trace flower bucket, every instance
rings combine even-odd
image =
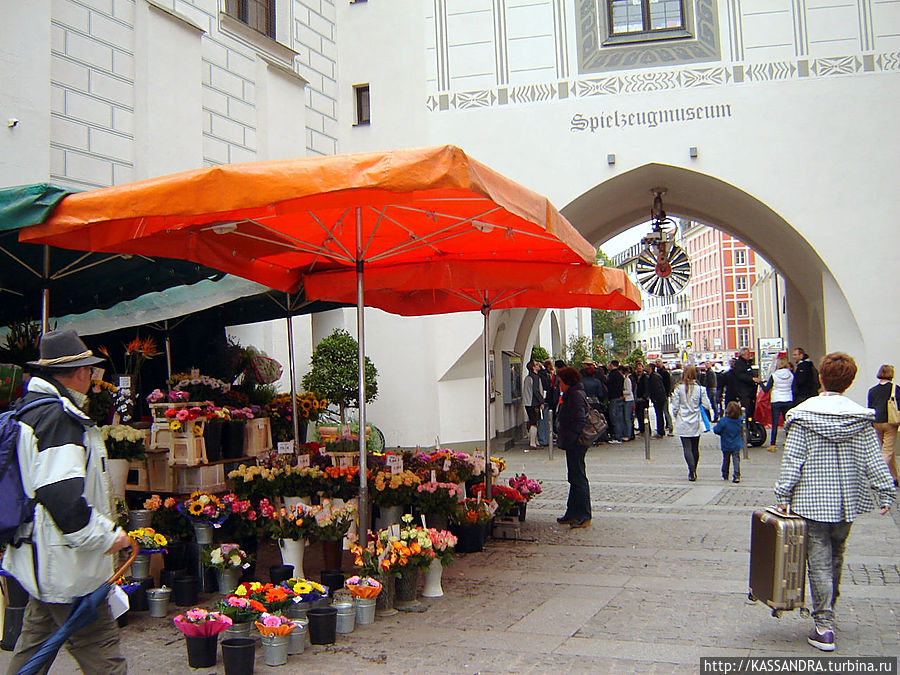
[[[363,625],[373,624],[375,620],[376,606],[377,598],[356,598],[356,624]]]
[[[416,599],[419,574],[419,568],[412,565],[408,565],[402,569],[400,578],[396,580],[395,591],[395,606],[397,610],[404,611],[421,611],[421,604]]]
[[[326,569],[321,571],[320,576],[320,580],[321,584],[329,589],[331,595],[333,596],[335,592],[340,590],[344,587],[345,575],[341,570]]]
[[[288,654],[292,655],[302,653],[305,649],[308,637],[308,621],[305,619],[298,619],[293,621],[296,627],[289,634],[289,639]]]
[[[138,554],[132,563],[130,570],[131,578],[140,579],[149,577],[151,559],[149,554]]]
[[[323,564],[326,569],[340,570],[343,552],[341,540],[327,540],[322,542],[323,552]]]
[[[192,523],[197,545],[209,545],[213,543],[213,526],[208,523],[199,523],[196,522]]]
[[[253,628],[253,622],[243,622],[241,623],[234,623],[223,632],[223,647],[225,639],[240,638],[248,638],[251,636],[251,632]]]
[[[306,544],[306,540],[286,539],[279,539],[278,542],[283,565],[293,566],[296,578],[305,578],[304,570],[303,568]]]
[[[334,602],[333,605],[337,612],[336,617],[336,633],[343,634],[347,634],[352,633],[355,627],[356,613],[355,605],[352,598]]]
[[[187,544],[184,542],[170,540],[167,545],[166,551],[163,555],[165,568],[169,570],[182,570],[186,568],[188,563],[187,552]]]
[[[285,664],[287,661],[289,641],[289,635],[280,635],[262,636],[262,641],[265,664],[269,666],[277,666]]]
[[[457,525],[452,528],[458,539],[455,551],[461,553],[469,553],[482,551],[485,538],[485,532],[486,528],[484,524],[479,524],[475,525]]]
[[[135,530],[141,528],[151,527],[153,512],[147,509],[137,509],[129,511],[129,530]]]
[[[269,567],[270,575],[270,583],[277,585],[289,579],[294,577],[294,565],[275,565]]]
[[[436,598],[444,596],[441,584],[443,566],[439,559],[433,559],[429,565],[425,570],[424,575],[424,586],[422,596],[426,598]]]
[[[218,461],[222,456],[222,442],[224,422],[210,422],[205,425],[203,431],[203,436],[207,459],[210,462]]]
[[[175,577],[173,584],[173,589],[174,603],[178,606],[182,607],[195,605],[197,603],[199,588],[199,581],[197,577],[189,575]]]
[[[154,583],[152,578],[144,578],[140,579],[132,576],[132,581],[140,584],[129,596],[130,610],[135,612],[142,611],[146,611],[149,609],[147,591],[154,587]]]
[[[325,608],[313,608],[308,611],[309,625],[309,635],[311,644],[315,645],[334,644],[336,636],[337,608],[331,607]]]
[[[311,607],[312,603],[308,602],[292,602],[284,611],[285,616],[293,620],[306,620],[308,611]]]
[[[223,459],[237,459],[242,457],[244,453],[244,421],[236,420],[231,420],[223,423],[224,428],[222,432],[221,445],[221,453]]]
[[[222,640],[222,655],[225,675],[250,675],[254,672],[256,640],[248,637],[230,637]]]
[[[216,666],[218,645],[218,634],[206,637],[199,637],[185,636],[188,658],[188,665],[192,668],[207,668]]]
[[[156,618],[164,618],[167,616],[168,604],[171,593],[171,589],[167,588],[155,588],[147,590],[147,601],[149,609],[149,616]]]
[[[523,502],[518,505],[518,519],[520,522],[524,522],[526,518],[527,502]]]
[[[395,584],[396,578],[390,573],[379,576],[379,580],[382,584],[382,589],[376,598],[376,615],[382,617],[392,616],[398,613],[395,607]]]
[[[238,586],[240,579],[242,570],[239,568],[230,568],[228,569],[217,569],[217,575],[218,589],[221,594],[226,594],[230,593]]]

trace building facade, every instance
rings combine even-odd
[[[588,240],[598,243],[645,221],[655,187],[667,187],[665,203],[669,215],[716,227],[760,252],[783,278],[788,342],[803,345],[814,358],[837,348],[855,355],[864,374],[895,360],[900,317],[881,311],[870,270],[891,268],[897,236],[883,216],[900,206],[893,176],[900,145],[893,114],[900,106],[900,17],[895,2],[875,0],[765,0],[687,0],[638,4],[595,0],[281,0],[262,18],[243,0],[34,0],[7,4],[0,34],[0,119],[10,120],[0,137],[0,183],[10,185],[49,180],[87,189],[222,162],[451,143],[552,200]],[[404,320],[372,311],[366,349],[386,374],[399,355],[413,367],[381,376],[379,400],[370,408],[375,421],[397,419],[394,439],[402,445],[473,441],[481,436],[480,314],[430,320]],[[536,341],[564,341],[581,319],[555,323],[537,308],[496,315],[490,339],[497,363],[502,352],[525,354]],[[337,325],[355,330],[353,313],[339,312],[313,318],[297,333],[315,339]],[[523,419],[521,409],[496,397],[493,416],[501,433]],[[864,377],[850,393],[864,396]]]

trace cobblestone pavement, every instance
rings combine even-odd
[[[748,553],[750,510],[770,504],[781,455],[754,448],[742,463],[742,484],[722,481],[719,468],[721,457],[715,437],[703,436],[698,482],[688,483],[678,438],[651,441],[652,460],[645,460],[642,441],[591,449],[587,461],[594,519],[591,528],[572,531],[554,522],[564,509],[567,492],[564,455],[560,452],[549,462],[547,449],[523,453],[521,445],[503,454],[509,464],[506,477],[522,471],[543,481],[544,493],[529,504],[519,540],[489,540],[483,553],[460,555],[444,574],[444,598],[426,601],[425,613],[400,614],[360,628],[328,647],[309,647],[280,668],[266,668],[258,650],[257,671],[320,673],[401,672],[504,673],[509,672],[594,673],[697,673],[701,656],[820,656],[804,639],[812,622],[793,611],[776,620],[764,606],[747,602]],[[857,520],[848,543],[837,620],[837,655],[900,655],[900,518],[872,513]],[[142,615],[121,631],[131,673],[222,673],[221,656],[216,669],[188,669],[183,641],[170,622]],[[78,672],[70,658],[61,654],[52,673]],[[5,668],[10,655],[0,652],[0,669]]]

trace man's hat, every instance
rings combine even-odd
[[[590,358],[587,358],[582,361],[582,365],[595,365],[594,361]]]
[[[103,362],[105,359],[93,355],[74,329],[66,329],[47,332],[41,337],[39,345],[40,351],[40,357],[39,361],[28,362],[28,366],[57,369],[64,368],[73,368],[92,365]]]

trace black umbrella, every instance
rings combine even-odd
[[[138,553],[138,544],[132,539],[132,549],[129,557],[104,584],[91,593],[74,599],[72,603],[69,615],[63,624],[40,648],[19,671],[17,675],[33,675],[37,673],[48,663],[52,661],[65,641],[75,632],[94,622],[98,617],[98,608],[107,597],[111,587],[128,569]]]

